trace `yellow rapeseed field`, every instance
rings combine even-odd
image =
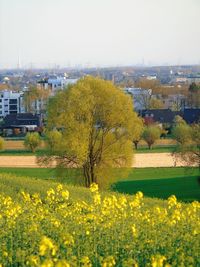
[[[175,196],[171,196],[168,201],[158,202],[148,202],[140,191],[130,198],[123,195],[108,194],[103,197],[99,192],[97,184],[93,184],[90,189],[91,200],[85,201],[81,200],[71,201],[69,192],[60,185],[55,189],[48,189],[45,199],[36,193],[31,195],[25,192],[20,193],[21,197],[16,201],[9,196],[0,194],[0,266],[37,266],[46,267],[95,266],[110,267],[114,266],[131,267],[142,266],[163,267],[176,266],[181,267],[200,266],[200,202],[195,202],[188,204],[178,203]]]

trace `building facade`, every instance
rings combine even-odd
[[[51,91],[51,95],[55,95],[55,94],[58,90],[62,90],[66,87],[71,84],[75,84],[76,83],[78,79],[73,79],[62,77],[52,77],[54,78],[49,78],[39,81],[38,81],[37,85],[43,87],[44,89],[48,89],[48,87]]]
[[[0,118],[2,118],[6,116],[7,115],[11,114],[24,113],[25,111],[23,103],[23,92],[20,92],[20,93],[7,90],[4,90],[0,92]]]

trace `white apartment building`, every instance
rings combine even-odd
[[[75,84],[78,80],[79,79],[74,79],[63,77],[57,77],[53,78],[49,78],[38,82],[38,86],[41,86],[46,89],[50,88],[51,90],[51,94],[54,95],[58,90],[62,90],[63,89],[69,85],[71,84]]]
[[[0,92],[0,118],[2,118],[9,114],[19,113],[23,113],[25,112],[23,104],[23,92],[20,92],[20,93],[7,90],[4,90]]]

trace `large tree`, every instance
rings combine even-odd
[[[200,108],[200,85],[195,84],[197,83],[193,83],[189,86],[188,93],[188,103],[190,107],[195,108]]]
[[[175,115],[174,124],[172,130],[172,134],[173,138],[177,141],[178,145],[185,145],[185,144],[190,142],[191,140],[191,127],[185,122],[181,116],[177,115],[176,117]]]
[[[85,180],[85,184],[87,187],[92,183],[100,183],[103,178],[109,179],[110,177],[108,170],[112,170],[115,168],[131,166],[133,154],[132,147],[132,142],[134,135],[134,130],[137,126],[138,120],[137,116],[133,109],[131,98],[120,89],[116,87],[110,82],[89,76],[86,76],[78,81],[75,85],[71,86],[60,92],[49,102],[47,126],[48,130],[56,129],[60,130],[61,136],[53,139],[59,140],[54,147],[52,142],[47,156],[43,158],[43,162],[48,163],[55,159],[58,167],[81,167]]]
[[[151,98],[149,105],[149,109],[164,109],[164,105],[162,101],[159,99],[155,98]]]
[[[161,132],[161,128],[160,130],[159,126],[155,125],[153,125],[146,127],[144,130],[143,135],[143,139],[147,142],[149,149],[151,149],[153,144],[160,138]]]
[[[135,146],[135,149],[138,149],[138,144],[142,138],[142,136],[144,129],[144,123],[142,118],[138,117],[137,126],[136,128],[134,124],[133,126],[134,126],[133,132],[132,130],[133,134],[133,142]]]
[[[34,85],[32,85],[28,88],[30,89],[24,93],[24,104],[27,112],[33,112],[33,113],[37,112],[36,103],[37,100],[41,101],[40,102],[40,112],[42,112],[42,114],[45,110],[45,105],[50,95],[50,90],[48,89],[41,88]]]
[[[200,124],[195,124],[191,126],[191,127],[186,124],[180,124],[175,127],[175,133],[178,135],[174,137],[176,137],[178,144],[174,154],[176,158],[179,158],[190,166],[194,165],[199,167],[199,172],[200,170]]]

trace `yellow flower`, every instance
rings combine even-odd
[[[68,200],[69,198],[69,192],[67,191],[62,191],[61,196],[62,194],[63,199]]]
[[[92,183],[90,186],[90,191],[93,193],[98,191],[98,185],[96,183]]]
[[[6,251],[4,251],[3,254],[4,257],[8,257],[8,252]]]
[[[55,195],[55,193],[54,188],[53,190],[52,188],[47,191],[47,196]]]
[[[38,266],[39,264],[39,260],[38,256],[34,255],[32,255],[28,258],[27,265],[34,266]]]
[[[138,267],[138,266],[137,262],[133,259],[129,258],[131,259],[124,260],[122,264],[122,267]]]
[[[62,184],[59,184],[56,189],[59,193],[61,190],[62,192],[63,188]]]
[[[64,244],[67,246],[73,246],[74,244],[74,240],[73,236],[67,233],[68,234],[64,234],[63,236]]]
[[[88,256],[84,256],[84,258],[83,256],[81,260],[80,263],[81,261],[81,266],[86,267],[91,267],[92,265]]]
[[[142,199],[143,197],[143,193],[140,191],[139,190],[136,194],[136,198]]]
[[[100,205],[101,203],[101,198],[100,194],[96,193],[93,198],[95,206],[96,205]]]
[[[163,264],[165,260],[166,262],[166,257],[161,255],[154,255],[156,256],[152,256],[151,266],[154,267],[163,267],[164,265]]]
[[[29,194],[24,192],[25,191],[21,191],[21,194],[24,200],[24,201],[29,202],[31,201],[30,195]]]
[[[50,254],[54,256],[56,253],[57,248],[56,247],[53,243],[51,239],[45,236],[44,236],[41,241],[40,243],[39,252],[40,255],[43,256],[48,252],[52,253]]]
[[[111,267],[115,266],[116,263],[114,257],[113,256],[109,256],[107,257],[103,260],[102,267]]]
[[[55,267],[70,267],[70,265],[67,261],[63,260],[59,260],[55,265]]]
[[[132,229],[132,233],[134,237],[137,237],[138,233],[137,235],[137,230],[135,224],[130,228]]]
[[[53,261],[50,259],[46,259],[41,265],[41,267],[53,267],[54,265]]]
[[[173,208],[172,207],[177,205],[177,200],[175,196],[176,195],[171,195],[168,199],[168,204],[169,208]]]

